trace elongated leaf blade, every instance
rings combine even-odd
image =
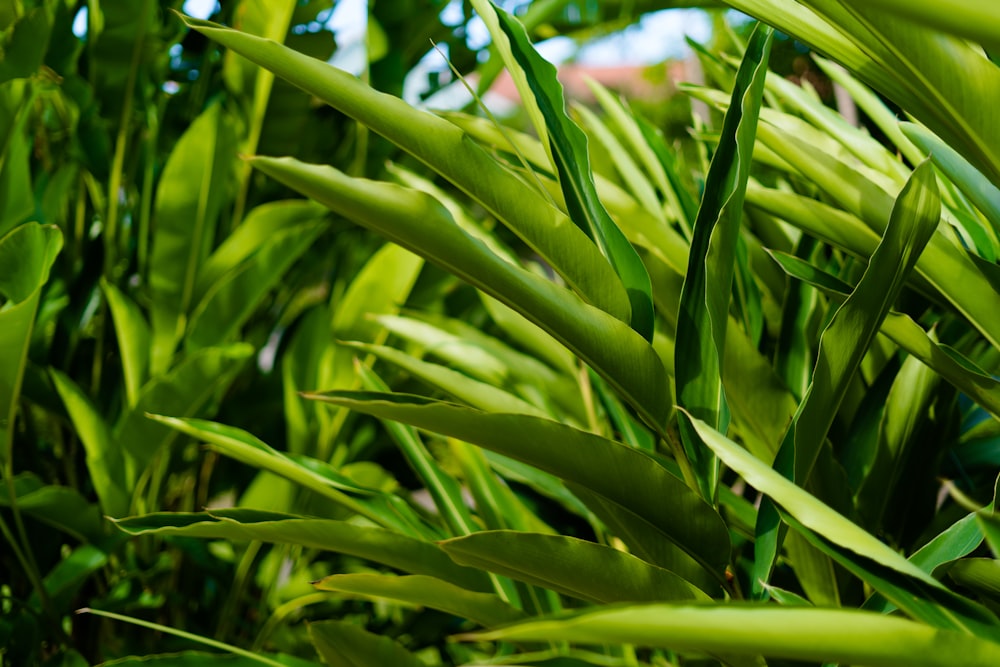
[[[582,612],[517,624],[504,628],[459,636],[464,640],[567,641],[578,644],[624,643],[682,651],[755,655],[815,662],[865,665],[871,667],[897,667],[902,664],[918,667],[952,667],[958,655],[963,665],[971,667],[990,667],[1000,660],[1000,646],[992,642],[950,631],[942,630],[904,619],[857,611],[814,608],[740,605],[720,606],[647,605]]]
[[[489,3],[489,9],[495,11],[500,26],[507,37],[516,66],[523,70],[535,101],[544,119],[551,155],[554,160],[569,216],[595,243],[614,268],[627,292],[631,305],[631,326],[648,340],[652,340],[653,322],[652,288],[648,274],[637,253],[611,218],[598,196],[591,169],[586,134],[570,119],[566,110],[562,87],[557,78],[555,67],[535,51],[523,26],[504,11]],[[488,11],[485,2],[479,2],[479,12]]]
[[[677,404],[723,431],[728,428],[729,412],[722,383],[721,371],[725,354],[726,332],[736,256],[736,248],[762,96],[771,41],[771,29],[759,26],[755,29],[741,64],[718,146],[706,179],[705,191],[695,224],[687,270],[681,294],[674,357]],[[699,485],[706,498],[715,499],[717,482],[717,462],[700,444],[689,424],[681,416],[679,423],[685,451],[697,471]]]
[[[114,521],[118,528],[131,535],[171,535],[240,541],[258,540],[263,542],[294,545],[351,555],[395,568],[405,572],[435,577],[473,591],[487,592],[491,590],[488,578],[481,572],[456,565],[436,544],[377,527],[358,525],[352,522],[312,518],[253,509],[227,509],[196,513],[156,513]]]
[[[475,567],[596,603],[630,602],[676,600],[709,600],[707,595],[674,573],[650,564],[636,557],[606,546],[569,537],[509,531],[486,531],[441,542],[440,546],[459,564]]]
[[[553,421],[521,415],[490,414],[455,405],[409,395],[359,392],[330,392],[309,397],[386,419],[396,420],[472,443],[532,465],[588,489],[630,509],[660,529],[711,572],[721,573],[726,565],[730,549],[728,532],[719,515],[693,491],[650,456],[640,451]]]
[[[391,576],[368,574],[340,574],[326,577],[312,584],[319,590],[369,597],[383,598],[437,609],[475,622],[488,627],[514,622],[525,618],[525,614],[492,594],[477,593],[426,575]]]
[[[590,303],[624,321],[628,321],[630,308],[628,296],[610,265],[581,230],[545,199],[468,138],[460,128],[431,114],[414,109],[398,98],[374,90],[347,73],[273,42],[201,21],[184,17],[187,25],[317,97],[352,118],[364,124],[413,155],[481,203],[537,252],[576,290]]]
[[[574,351],[623,394],[651,425],[664,425],[668,411],[667,378],[661,362],[649,343],[621,321],[585,304],[569,291],[507,262],[470,237],[456,225],[442,205],[426,194],[391,184],[351,178],[332,168],[303,164],[293,160],[257,157],[252,162],[257,168],[291,186],[323,204],[441,266],[516,310]]]

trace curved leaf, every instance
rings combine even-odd
[[[326,577],[313,584],[318,590],[389,599],[436,609],[488,626],[500,625],[524,619],[524,613],[504,602],[496,595],[473,592],[433,577],[423,575],[391,576],[368,574],[340,574]]]
[[[584,303],[571,292],[502,259],[458,227],[442,205],[429,195],[392,184],[348,177],[331,167],[308,165],[287,158],[279,159],[258,157],[252,160],[257,168],[329,207],[437,264],[515,309],[569,347],[625,395],[651,425],[664,425],[668,411],[667,378],[660,360],[648,342],[619,320]]]
[[[313,398],[385,419],[395,420],[469,442],[529,464],[587,489],[631,510],[655,526],[709,570],[720,577],[727,563],[730,551],[728,530],[718,513],[680,480],[661,466],[655,458],[641,451],[553,421],[521,415],[493,414],[410,395],[360,392],[330,392],[323,394],[310,394]]]
[[[376,91],[344,72],[273,42],[201,21],[185,17],[187,25],[321,99],[348,116],[366,125],[416,157],[484,205],[537,252],[589,302],[622,320],[629,320],[629,299],[611,267],[598,250],[570,220],[482,149],[466,138],[462,130],[443,119],[414,109],[398,98]]]
[[[479,568],[595,603],[689,600],[707,601],[709,596],[674,573],[646,562],[634,556],[607,546],[559,535],[547,535],[514,531],[484,531],[438,543],[459,564]]]
[[[482,572],[456,565],[437,545],[377,527],[358,525],[350,522],[305,517],[251,509],[227,509],[198,513],[156,513],[113,521],[118,528],[131,535],[171,535],[240,541],[257,540],[270,543],[288,544],[347,554],[379,563],[407,572],[435,577],[473,591],[488,592],[492,590],[489,580]]]
[[[815,608],[767,606],[714,606],[648,605],[585,612],[522,623],[499,629],[458,636],[463,640],[562,641],[583,644],[631,644],[682,651],[755,655],[815,662],[851,664],[873,667],[953,667],[957,656],[966,667],[990,667],[1000,661],[1000,645],[954,632],[934,628],[904,619],[865,612]]]

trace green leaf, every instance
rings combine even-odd
[[[376,635],[348,622],[336,621],[320,621],[308,624],[309,635],[317,651],[329,667],[361,667],[379,665],[406,667],[425,667],[425,663],[407,650],[402,645],[390,638]]]
[[[14,422],[17,412],[24,372],[28,359],[28,350],[41,297],[43,285],[47,282],[51,268],[64,242],[60,230],[55,226],[27,222],[0,238],[0,294],[7,299],[0,310],[0,463],[7,462],[11,456]]]
[[[232,172],[236,165],[236,138],[232,121],[218,103],[212,105],[192,123],[175,145],[165,166],[157,188],[154,213],[155,227],[148,280],[153,302],[152,316],[153,346],[151,360],[153,376],[163,374],[170,366],[176,345],[185,329],[187,317],[192,307],[198,273],[214,244],[217,222],[230,187]]]
[[[978,170],[938,137],[921,126],[912,123],[902,122],[899,126],[903,134],[909,139],[935,163],[983,214],[993,229],[994,234],[1000,234],[1000,189],[992,183]]]
[[[700,420],[692,419],[692,423],[707,446],[711,448],[722,461],[726,465],[759,491],[767,495],[803,525],[834,543],[895,570],[934,586],[940,587],[939,583],[922,570],[908,561],[888,546],[835,511],[742,448]]]
[[[689,260],[680,299],[674,361],[677,402],[692,414],[724,432],[728,428],[729,414],[721,373],[725,351],[729,306],[743,205],[771,43],[771,29],[757,25],[749,43],[733,89],[732,100],[724,122],[721,140],[706,178],[705,190],[694,228]],[[696,472],[699,487],[705,498],[714,501],[718,482],[717,461],[702,448],[689,424],[682,417],[678,422],[685,452]]]
[[[53,527],[78,540],[93,542],[100,540],[105,534],[100,508],[89,502],[77,491],[66,486],[47,485],[30,473],[21,473],[13,478],[14,493],[19,511]],[[9,507],[12,495],[6,481],[0,481],[0,506]]]
[[[615,270],[627,292],[631,306],[631,326],[647,340],[652,340],[654,319],[651,282],[638,255],[612,220],[598,197],[591,170],[586,135],[567,115],[561,83],[557,80],[555,67],[539,56],[532,46],[523,25],[510,17],[505,11],[485,2],[478,2],[476,6],[480,16],[493,9],[501,29],[507,37],[516,66],[523,70],[535,101],[544,119],[551,156],[554,162],[570,218],[594,241]],[[508,69],[514,69],[514,62],[507,62]]]
[[[463,498],[463,491],[456,479],[445,472],[423,444],[416,430],[405,425],[393,422],[386,425],[387,430],[432,498],[439,513],[453,535],[462,535],[469,534],[478,528]],[[358,363],[356,369],[365,390],[388,391],[388,387],[374,371]]]
[[[650,424],[663,425],[667,412],[667,378],[658,357],[648,342],[613,316],[585,304],[569,291],[500,258],[459,228],[441,204],[428,195],[392,184],[351,178],[332,168],[303,164],[290,159],[254,158],[253,163],[259,169],[342,214],[439,265],[516,310],[575,352],[623,394]]]
[[[931,368],[949,382],[993,414],[1000,416],[1000,383],[976,367],[974,363],[955,350],[937,342],[907,315],[890,310],[882,322],[880,332],[911,355]],[[844,301],[852,290],[851,286],[812,265],[782,253],[771,251],[771,255],[789,275],[821,289],[830,296]]]
[[[236,268],[221,277],[207,289],[203,298],[192,311],[188,332],[183,341],[188,351],[226,343],[255,311],[266,294],[278,284],[291,265],[297,261],[327,227],[326,222],[313,219],[305,223],[282,229],[269,236],[267,243]]]
[[[943,629],[960,631],[997,642],[1000,638],[1000,623],[995,616],[985,608],[941,586],[929,587],[926,582],[901,576],[893,569],[853,553],[848,549],[817,535],[787,514],[782,514],[782,518],[801,536],[809,543],[853,575],[858,577],[894,605],[914,619]]]
[[[951,667],[959,655],[963,665],[970,667],[988,667],[1000,661],[1000,647],[995,643],[899,618],[848,610],[750,605],[704,606],[649,605],[587,611],[517,624],[498,629],[458,636],[465,641],[567,641],[579,644],[631,644],[697,653],[755,655],[805,661],[865,665],[869,667]]]
[[[941,209],[934,173],[930,163],[926,160],[913,172],[896,201],[882,240],[871,257],[867,269],[853,292],[837,311],[821,336],[818,356],[811,383],[789,427],[775,461],[775,470],[802,485],[808,482],[830,428],[858,368],[921,253],[937,227]],[[754,581],[759,584],[768,580],[782,540],[775,508],[766,501],[759,514],[756,531]]]
[[[130,456],[126,472],[130,485],[149,464],[159,450],[173,440],[176,434],[164,425],[148,419],[146,413],[163,413],[181,417],[197,415],[209,401],[226,389],[253,354],[253,349],[248,343],[238,343],[225,347],[207,348],[188,355],[167,374],[155,377],[144,385],[134,407],[128,411],[114,433],[116,441]]]
[[[709,600],[708,596],[696,587],[672,572],[650,564],[634,556],[603,545],[560,535],[547,535],[510,531],[487,531],[445,541],[439,544],[457,563],[489,571],[595,603],[633,602],[673,600]]]
[[[383,360],[397,366],[416,378],[434,387],[471,406],[485,411],[524,414],[545,418],[548,414],[520,398],[490,384],[473,379],[463,374],[440,365],[424,361],[388,346],[351,343],[349,347],[368,352]]]
[[[955,561],[948,571],[948,575],[957,583],[962,586],[994,600],[1000,599],[1000,562],[995,559],[983,558],[966,558]]]
[[[130,535],[171,535],[240,541],[257,540],[270,543],[288,544],[346,554],[399,569],[404,572],[432,576],[473,591],[488,592],[492,590],[488,578],[481,572],[456,565],[436,544],[377,527],[359,525],[350,522],[311,518],[252,509],[229,509],[198,513],[156,513],[114,521],[117,527]]]
[[[12,79],[29,77],[36,73],[43,63],[52,29],[51,8],[40,6],[28,11],[19,17],[13,25],[0,33],[0,84]]]
[[[337,472],[327,465],[315,460],[308,466],[305,457],[295,457],[279,452],[245,431],[237,428],[199,419],[182,419],[157,415],[147,415],[153,421],[209,443],[212,448],[243,463],[272,472],[337,503],[380,524],[384,524],[388,518],[350,494],[365,496],[378,495],[380,491],[358,485],[349,478]]]
[[[330,392],[309,397],[382,418],[400,421],[478,445],[531,465],[588,489],[631,510],[658,528],[711,572],[721,576],[729,557],[729,536],[721,517],[694,492],[647,454],[604,438],[551,421],[522,415],[490,414],[455,405],[407,395],[358,392]]]
[[[951,33],[980,43],[993,49],[1000,49],[1000,7],[988,4],[970,3],[959,0],[918,0],[914,1],[902,0],[874,0],[863,5],[873,9],[893,14],[906,20],[913,21],[934,29]]]
[[[326,577],[313,584],[318,590],[368,597],[383,598],[436,609],[470,620],[487,627],[504,624],[524,619],[525,614],[501,600],[496,595],[473,592],[438,579],[424,575],[394,576],[367,574],[343,574]]]
[[[74,428],[84,448],[88,472],[103,511],[106,515],[117,517],[128,515],[132,495],[127,492],[128,482],[126,475],[125,452],[119,447],[103,417],[79,386],[68,376],[55,369],[49,369],[55,387],[69,415]]]
[[[95,572],[106,565],[108,560],[108,554],[91,544],[86,544],[73,549],[69,554],[64,556],[46,575],[43,581],[46,592],[52,601],[53,607],[59,609],[65,609],[70,608],[80,589]],[[37,598],[37,593],[32,595]]]
[[[569,483],[568,487],[600,520],[614,536],[618,538],[629,548],[629,552],[652,564],[674,573],[699,588],[710,596],[716,597],[720,595],[721,589],[718,573],[710,572],[678,546],[659,528],[630,510],[576,484]]]
[[[141,388],[148,379],[151,344],[151,336],[149,326],[139,306],[131,300],[117,287],[105,280],[101,284],[114,323],[119,351],[121,355],[126,394],[129,407],[134,407],[138,399]]]
[[[445,120],[414,109],[398,98],[373,90],[349,74],[272,42],[190,18],[183,18],[187,25],[312,94],[352,118],[366,125],[416,157],[478,201],[543,257],[560,275],[590,303],[622,320],[628,320],[630,308],[628,296],[611,267],[582,231],[545,199],[468,138],[462,130]]]

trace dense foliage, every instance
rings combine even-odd
[[[571,103],[531,40],[559,33],[600,33],[671,3],[533,3],[518,19],[484,0],[462,3],[461,19],[444,26],[437,0],[371,3],[361,77],[327,65],[339,48],[327,22],[333,0],[221,1],[210,22],[180,16],[181,2],[15,0],[0,9],[0,660],[4,664],[533,665],[1000,664],[1000,528],[995,513],[1000,409],[1000,130],[990,103],[1000,92],[1000,11],[953,0],[728,0],[760,23],[722,32],[696,50],[706,81],[683,91],[705,109],[682,137],[648,106],[639,111],[595,83],[595,109]],[[464,112],[419,111],[399,97],[432,38],[456,68],[486,84],[505,65],[521,93],[526,127],[506,127],[474,104]],[[465,40],[473,9],[489,29],[492,45],[478,55]],[[787,77],[789,44],[813,48]],[[449,77],[435,72],[425,83],[431,93]]]

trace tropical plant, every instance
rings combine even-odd
[[[375,416],[415,473],[414,493],[342,474],[353,449],[328,429],[334,464],[276,451],[239,428],[171,416],[156,419],[229,455],[282,476],[341,507],[321,518],[244,509],[136,517],[117,522],[128,533],[271,541],[350,554],[380,566],[377,571],[334,574],[316,583],[317,590],[420,605],[464,620],[468,645],[439,645],[432,661],[566,662],[570,664],[686,664],[709,657],[727,664],[758,664],[763,659],[875,665],[995,664],[1000,654],[995,592],[994,437],[997,402],[995,327],[996,170],[992,125],[982,104],[1000,74],[974,39],[991,48],[986,32],[942,21],[955,37],[920,26],[941,11],[922,3],[761,2],[731,4],[807,42],[848,69],[816,60],[889,139],[883,144],[842,120],[811,91],[765,75],[771,31],[762,25],[750,36],[737,69],[720,55],[704,54],[705,69],[732,92],[695,88],[690,92],[726,112],[721,127],[698,132],[713,158],[706,170],[679,160],[651,126],[601,90],[605,121],[581,109],[578,116],[613,168],[595,175],[585,135],[567,114],[553,68],[538,57],[517,20],[485,2],[473,1],[521,91],[537,140],[478,117],[421,113],[316,60],[244,33],[189,19],[189,26],[305,90],[399,146],[468,197],[470,204],[403,169],[392,170],[396,183],[362,179],[288,158],[254,157],[252,167],[477,287],[487,323],[438,312],[385,313],[387,300],[375,305],[362,338],[340,343],[331,354],[358,358],[354,376],[315,377],[312,387],[286,374],[289,390],[335,408],[324,419],[339,427],[355,412]],[[424,663],[404,646],[347,622],[332,620],[310,624],[312,640],[328,664]],[[913,115],[901,124],[857,76]],[[372,269],[371,280],[400,283],[398,264]],[[559,507],[561,521],[547,520],[528,503]],[[938,475],[952,476],[954,500],[940,494]],[[699,205],[690,185],[704,172]],[[413,394],[414,380],[433,395]]]
[[[291,25],[307,25],[291,2],[279,22],[251,2],[221,16],[243,31],[185,18],[191,29],[226,48],[221,72],[235,103],[205,100],[211,76],[180,92],[194,118],[153,182],[122,165],[159,165],[122,130],[106,181],[74,166],[89,191],[134,194],[83,203],[83,219],[122,220],[121,228],[100,227],[105,260],[92,275],[58,253],[64,235],[80,245],[70,255],[82,261],[93,238],[28,222],[24,204],[0,244],[4,361],[4,537],[40,599],[7,590],[2,628],[9,636],[44,619],[54,628],[78,589],[103,568],[106,593],[87,597],[93,613],[182,637],[155,649],[136,641],[112,653],[184,651],[115,663],[195,664],[232,659],[188,650],[197,642],[232,652],[237,663],[313,664],[314,649],[327,664],[781,664],[787,660],[866,665],[992,665],[998,662],[996,485],[998,166],[987,101],[999,88],[991,51],[998,12],[949,2],[738,0],[728,3],[820,51],[814,62],[849,95],[882,140],[845,122],[811,90],[766,73],[772,31],[761,24],[733,54],[699,52],[710,85],[688,89],[722,118],[696,123],[695,144],[681,150],[609,92],[594,86],[603,115],[565,104],[553,68],[538,57],[519,21],[483,0],[472,0],[522,95],[534,137],[475,115],[418,112],[392,94],[393,64],[362,82],[280,42]],[[64,408],[59,445],[78,434],[88,458],[84,485],[40,481],[46,448],[30,450],[39,462],[13,467],[14,445],[52,434],[41,426]],[[268,90],[283,81],[304,91],[295,108],[310,123],[336,122],[358,141],[327,153],[264,122]],[[112,316],[85,314],[87,346],[118,351],[122,382],[109,381],[103,354],[40,355],[69,323],[63,285],[78,285]],[[25,520],[53,523],[80,544],[45,577],[30,551],[54,552]],[[141,591],[165,592],[193,571],[193,609],[220,616],[207,633],[174,596],[150,600]],[[237,365],[262,347],[274,353],[274,373]],[[348,219],[393,242],[379,248],[344,225]],[[344,259],[335,274],[306,258],[332,254]],[[4,156],[23,160],[27,133],[19,132]],[[310,95],[334,107],[337,119],[310,111]],[[36,186],[36,201],[81,203]],[[114,516],[118,535],[107,534],[98,512]],[[371,156],[400,155],[384,172]],[[389,141],[371,154],[367,131]],[[308,646],[292,621],[308,617]],[[202,69],[212,68],[214,49],[203,47]],[[83,658],[65,651],[53,658],[77,665]],[[32,220],[64,220],[52,207]],[[20,15],[14,37],[36,25]],[[235,158],[256,148],[277,157]],[[886,99],[911,116],[899,123]],[[287,186],[314,201],[287,200]],[[23,95],[17,78],[4,94]]]

